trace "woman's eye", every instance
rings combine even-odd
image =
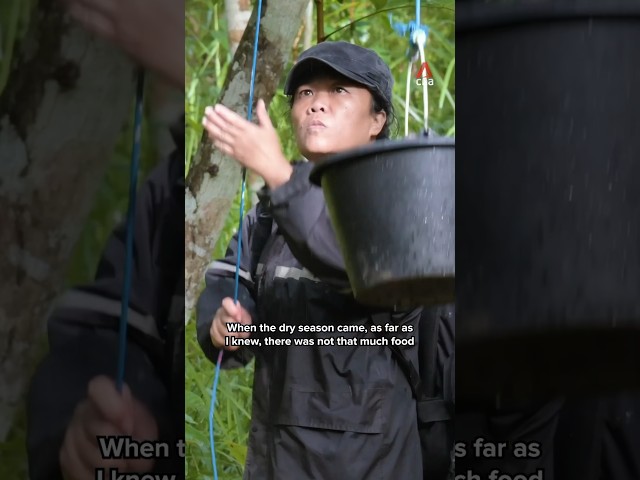
[[[342,87],[337,87],[336,86],[335,91],[339,93],[346,92],[346,89]]]
[[[311,91],[310,89],[303,89],[299,92],[299,96],[307,96],[313,93]]]

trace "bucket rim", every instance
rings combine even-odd
[[[390,152],[427,147],[444,147],[455,148],[455,137],[425,136],[396,139],[391,139],[379,140],[372,143],[350,149],[333,155],[314,166],[309,177],[310,182],[315,185],[321,186],[321,179],[325,171],[339,163],[349,159],[354,159],[381,152]]]
[[[630,20],[634,17],[640,17],[640,2],[632,3],[596,3],[587,1],[581,4],[553,4],[549,3],[541,4],[480,4],[476,2],[463,3],[456,6],[456,33],[461,33],[498,27],[515,26],[520,24],[542,22],[584,19],[613,19],[617,18]]]

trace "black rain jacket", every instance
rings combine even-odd
[[[234,352],[224,351],[223,368],[240,367],[255,357],[251,426],[244,480],[345,480],[422,479],[421,457],[414,402],[408,382],[386,346],[317,345],[317,339],[339,335],[346,338],[378,338],[369,328],[371,310],[357,303],[350,292],[343,261],[331,225],[321,188],[311,184],[308,179],[312,163],[295,163],[291,180],[273,191],[263,189],[260,203],[249,212],[243,223],[241,264],[238,300],[251,314],[254,325],[266,324],[277,327],[275,333],[252,333],[250,338],[261,339],[262,346],[245,346]],[[198,340],[208,358],[215,363],[218,352],[211,343],[209,331],[213,318],[224,297],[233,297],[238,240],[236,235],[230,243],[224,259],[212,262],[206,273],[206,287],[199,299],[197,309]],[[277,332],[282,324],[303,327],[365,325],[368,333],[319,333],[299,332],[289,335]],[[420,309],[409,312],[390,312],[390,321],[399,327],[395,337],[416,336]],[[272,337],[313,339],[316,345],[266,346],[263,341],[267,335]],[[255,248],[262,235],[260,226],[270,215],[274,220],[262,248]],[[417,364],[416,347],[406,347],[406,354]],[[401,325],[412,325],[414,332],[401,332]]]

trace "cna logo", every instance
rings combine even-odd
[[[423,62],[421,66],[416,75],[416,84],[420,86],[424,84],[429,86],[433,86],[434,82],[430,68],[427,62]]]

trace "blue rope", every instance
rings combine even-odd
[[[219,352],[216,364],[214,380],[212,390],[212,397],[209,416],[210,438],[212,462],[214,480],[218,480],[217,466],[215,454],[214,433],[214,422],[213,420],[217,389],[223,355],[222,347]],[[240,209],[238,233],[237,254],[234,284],[234,304],[237,304],[239,283],[239,275],[242,247],[242,239],[244,208],[246,184],[246,168],[242,167],[242,179]],[[256,25],[251,74],[248,111],[247,116],[248,121],[252,121],[252,114],[254,90],[256,68],[257,64],[258,44],[262,7],[262,0],[259,0]]]
[[[246,168],[242,167],[242,183],[241,190],[240,213],[238,232],[238,250],[237,254],[235,275],[234,286],[234,304],[237,304],[239,284],[239,275],[242,245],[243,216],[244,208],[245,197],[246,181]]]
[[[223,353],[223,349],[221,348],[218,355],[216,366],[216,370],[213,384],[212,389],[212,399],[210,407],[209,418],[209,432],[212,457],[212,461],[213,469],[214,479],[218,480],[217,466],[215,458],[214,441],[214,425],[213,421],[217,387],[218,382],[219,378],[220,366],[222,359]]]
[[[128,314],[132,275],[133,243],[135,224],[136,197],[141,146],[141,136],[145,78],[144,71],[140,70],[138,74],[137,82],[132,153],[130,166],[129,197],[126,226],[126,250],[124,280],[123,285],[119,331],[119,343],[117,377],[116,387],[120,393],[124,383]]]

